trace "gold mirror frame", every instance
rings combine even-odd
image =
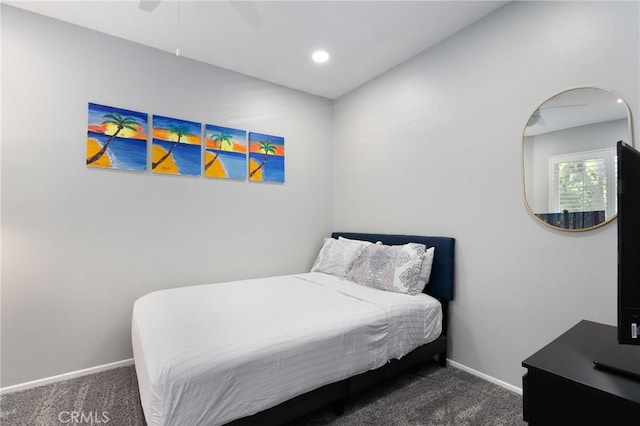
[[[567,232],[580,232],[599,228],[613,221],[617,216],[617,210],[607,215],[605,210],[604,220],[593,225],[580,228],[571,228],[563,226],[558,226],[548,222],[549,216],[544,219],[540,216],[562,215],[565,219],[570,216],[568,212],[549,212],[550,208],[539,212],[530,204],[527,194],[527,175],[531,176],[534,162],[531,157],[528,162],[526,157],[527,153],[532,151],[536,136],[543,136],[562,131],[566,132],[579,130],[583,126],[602,124],[626,118],[627,122],[625,138],[616,137],[604,144],[602,149],[615,148],[616,141],[621,139],[628,144],[633,145],[631,112],[627,103],[616,93],[608,89],[592,86],[578,86],[557,93],[543,101],[533,112],[525,124],[522,132],[521,149],[522,193],[525,206],[531,215],[539,222],[550,228]],[[602,104],[608,96],[618,105],[610,111],[598,110],[604,108]],[[549,165],[547,165],[546,187],[546,199],[547,207],[551,204],[549,192]],[[536,183],[530,178],[529,187],[532,192],[539,194],[540,190],[531,189]],[[550,125],[546,131],[540,128],[542,122]],[[590,96],[594,97],[593,102],[589,103]],[[620,126],[618,137],[622,134],[622,130]],[[536,197],[543,201],[545,197]],[[567,120],[563,125],[562,120]],[[593,114],[594,119],[589,118]]]

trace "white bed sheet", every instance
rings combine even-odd
[[[132,320],[132,343],[143,409],[148,425],[218,425],[262,411],[303,393],[384,365],[389,359],[400,358],[417,347],[436,339],[440,335],[442,315],[440,303],[426,294],[412,296],[369,288],[326,274],[310,273],[231,282],[158,291],[142,297],[135,302]]]

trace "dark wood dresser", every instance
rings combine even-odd
[[[618,374],[594,366],[594,362],[609,345],[618,345],[615,327],[583,320],[533,355],[523,361],[522,365],[529,371],[523,376],[523,418],[531,425],[631,425],[636,426],[640,425],[640,379]],[[640,346],[624,345],[621,349],[627,358],[640,361]]]

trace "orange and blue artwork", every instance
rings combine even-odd
[[[284,137],[249,132],[249,181],[272,182],[284,182],[285,176],[284,162],[285,158]]]
[[[86,157],[86,165],[90,167],[136,171],[146,171],[147,164],[148,114],[144,113],[92,103],[88,103],[88,112],[87,142]]]
[[[167,174],[201,176],[201,153],[202,127],[201,123],[194,122],[161,116],[153,114],[152,172],[156,173]]]
[[[205,144],[204,173],[206,177],[216,178],[245,180],[247,173],[247,152],[246,131],[208,124],[206,124],[205,131]]]

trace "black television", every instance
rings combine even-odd
[[[620,140],[617,144],[617,171],[618,175],[617,198],[618,262],[618,318],[617,323],[619,344],[640,345],[640,152]]]
[[[617,342],[613,339],[611,343],[604,345],[600,354],[594,362],[596,366],[640,381],[640,152],[620,140],[617,144],[617,172],[618,176],[617,189],[618,270],[617,289],[618,294],[617,305]]]

